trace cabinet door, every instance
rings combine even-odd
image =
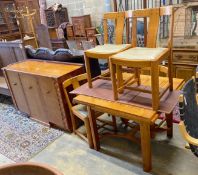
[[[48,124],[47,115],[45,111],[46,107],[45,107],[41,92],[41,91],[38,85],[37,78],[36,76],[24,74],[23,73],[19,73],[21,81],[27,101],[30,111],[30,113],[31,117],[37,120],[41,121]]]
[[[59,127],[64,128],[64,125],[63,118],[65,118],[65,113],[62,106],[62,102],[59,95],[57,93],[57,87],[55,87],[55,83],[56,83],[54,79],[46,77],[40,77],[38,78],[39,86],[40,86],[42,95],[44,99],[45,106],[46,112],[47,110],[47,115],[49,122],[54,124]]]
[[[23,88],[18,73],[10,71],[5,71],[6,76],[9,83],[10,88],[13,100],[15,102],[16,106],[19,110],[28,114],[30,114],[29,108],[28,107],[26,98],[24,94]]]
[[[195,76],[195,67],[191,66],[193,67],[189,66],[184,66],[176,65],[175,68],[175,72],[176,78],[181,78],[185,80],[185,81],[189,80],[192,76]]]

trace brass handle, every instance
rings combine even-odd
[[[175,55],[176,58],[182,58],[182,55]]]

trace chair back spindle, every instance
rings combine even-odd
[[[71,111],[72,106],[73,106],[71,101],[70,100],[69,95],[67,89],[69,86],[72,86],[73,89],[75,89],[79,87],[80,87],[80,82],[84,80],[87,80],[87,74],[83,74],[76,76],[69,79],[63,82],[63,88],[66,100],[69,107],[70,113]]]
[[[108,36],[108,20],[114,20],[115,22],[115,44],[122,44],[123,42],[123,35],[125,19],[125,12],[113,12],[109,13],[105,13],[104,16],[103,20],[104,34],[104,43],[107,44],[109,39]]]

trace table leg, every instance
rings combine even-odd
[[[172,138],[173,136],[173,113],[169,113],[171,114],[166,114],[167,129],[167,137]]]
[[[88,112],[88,115],[90,124],[92,137],[93,139],[94,149],[98,151],[100,148],[99,136],[96,122],[95,114],[94,110],[90,109],[92,108],[88,106],[87,108]]]
[[[146,123],[142,123],[144,124],[140,124],[140,128],[141,140],[141,146],[143,161],[143,167],[144,171],[148,172],[150,171],[152,167],[151,156],[151,151],[150,130],[150,126],[149,122],[148,124]]]
[[[85,65],[87,74],[87,79],[89,88],[92,88],[92,80],[90,66],[90,61],[88,57],[87,58],[86,54],[84,54]]]

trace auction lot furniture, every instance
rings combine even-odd
[[[146,93],[152,94],[152,104],[153,110],[157,110],[159,107],[159,101],[168,90],[172,91],[172,59],[172,45],[173,23],[173,6],[168,6],[166,7],[156,8],[150,9],[136,10],[132,12],[132,20],[133,25],[132,32],[132,48],[127,50],[111,56],[110,59],[111,76],[114,94],[114,99],[117,100],[118,98],[118,93],[126,89],[133,91],[140,91]],[[170,16],[170,24],[169,33],[168,48],[156,48],[157,36],[159,25],[160,17],[166,16]],[[147,40],[146,47],[137,47],[137,18],[149,18]],[[159,81],[159,66],[163,60],[167,60],[168,60],[169,78],[169,83],[160,90]],[[143,68],[151,68],[151,79],[152,77],[151,85],[149,85],[150,89],[141,86],[140,71]],[[125,81],[124,82],[122,76],[123,72],[123,67],[127,67],[134,68],[135,72],[130,78]]]
[[[93,142],[91,134],[90,126],[88,116],[87,108],[85,105],[81,105],[81,104],[73,106],[71,101],[70,100],[67,90],[67,88],[71,86],[75,89],[79,87],[81,82],[87,80],[87,74],[83,74],[71,78],[63,82],[63,87],[65,95],[66,100],[69,107],[71,119],[72,119],[73,132],[79,136],[83,139],[88,142],[90,148],[93,148]],[[101,115],[102,117],[102,113],[98,113],[97,118],[101,123],[103,123],[102,127],[106,125],[111,125],[113,128],[115,133],[116,131],[116,121],[115,116],[112,116],[112,122],[106,122],[105,120],[99,119],[98,119]],[[79,131],[78,130],[77,118],[84,122],[85,130],[86,128],[86,132],[85,134]],[[100,127],[97,128],[100,129]]]
[[[4,67],[10,64],[20,61],[26,60],[26,56],[23,45],[21,41],[16,41],[18,42],[0,42],[0,68]],[[10,93],[4,78],[2,70],[0,70],[0,94],[9,95],[10,97]]]
[[[131,47],[131,45],[129,44],[122,44],[123,42],[123,34],[125,18],[125,12],[111,12],[113,13],[108,13],[104,14],[104,19],[103,17],[104,24],[103,22],[104,30],[104,45],[96,46],[95,48],[91,49],[85,51],[85,55],[86,71],[88,75],[88,79],[89,87],[92,88],[92,82],[91,78],[93,78],[91,74],[90,65],[90,60],[91,58],[98,59],[109,59],[109,57],[115,54],[125,50]],[[115,22],[115,44],[108,44],[109,40],[108,35],[108,20],[114,20]]]
[[[167,128],[167,136],[172,137],[173,127],[172,120],[173,119],[172,112],[174,108],[177,103],[179,96],[179,91],[173,91],[165,96],[160,102],[160,107],[157,112],[152,110],[151,97],[145,96],[143,93],[133,94],[133,97],[129,96],[132,95],[131,91],[126,92],[119,100],[115,101],[113,98],[113,93],[110,81],[98,79],[98,80],[93,81],[93,88],[90,89],[87,84],[83,85],[79,88],[72,92],[75,94],[80,94],[74,98],[74,102],[88,106],[89,118],[95,151],[100,149],[99,138],[96,125],[96,120],[94,116],[95,111],[103,112],[123,118],[128,120],[132,120],[140,124],[141,145],[143,161],[143,167],[145,171],[150,171],[152,167],[151,158],[150,132],[150,128],[154,123],[158,117],[158,113],[162,112],[166,113]],[[173,89],[180,89],[184,82],[182,79],[173,79]],[[151,81],[151,77],[146,75],[141,75],[142,83],[147,86]],[[159,77],[160,85],[167,85],[169,80],[165,77]],[[138,103],[142,101],[142,104]]]
[[[173,48],[173,77],[185,79],[185,81],[189,80],[192,76],[195,76],[196,70],[197,65],[198,67],[198,49],[194,48]]]
[[[24,61],[9,65],[3,68],[4,74],[14,103],[16,108],[23,112],[27,113],[31,118],[55,127],[70,131],[72,130],[71,120],[67,103],[64,99],[64,94],[62,86],[63,81],[69,78],[77,75],[83,73],[83,69],[81,64],[73,64],[56,62],[52,62],[31,60],[26,60],[28,61]]]

